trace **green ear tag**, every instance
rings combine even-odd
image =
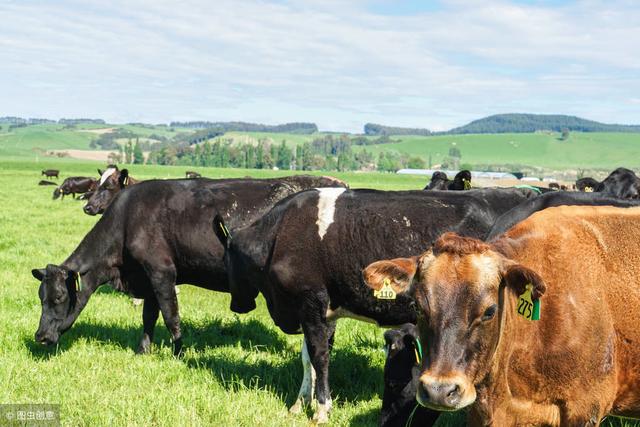
[[[396,293],[392,287],[391,288],[391,283],[389,278],[385,278],[383,282],[383,287],[379,290],[374,290],[374,296],[379,299],[388,300],[396,300]]]
[[[78,273],[74,273],[75,281],[75,286],[76,292],[79,292],[81,289],[81,283],[79,278],[79,274]]]
[[[423,355],[421,343],[419,338],[414,339],[415,345],[414,350],[416,358],[416,364],[420,366]]]
[[[530,283],[526,285],[526,289],[524,293],[519,296],[518,300],[517,309],[517,313],[521,316],[528,320],[540,320],[540,303],[539,299],[532,301],[532,293],[533,285]]]

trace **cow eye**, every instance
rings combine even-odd
[[[483,322],[484,321],[492,319],[495,315],[497,311],[497,305],[495,304],[486,309],[482,317]]]

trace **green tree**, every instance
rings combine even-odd
[[[144,156],[138,140],[136,138],[136,142],[133,148],[133,163],[136,164],[143,164],[144,162]]]
[[[131,139],[129,139],[125,146],[124,150],[125,152],[125,163],[130,164],[132,163],[133,157],[133,148]]]
[[[426,165],[426,164],[423,158],[421,157],[413,156],[415,157],[412,157],[408,160],[407,167],[413,169],[425,169]]]
[[[279,169],[289,170],[291,167],[292,150],[288,147],[286,145],[285,141],[283,140],[278,148],[277,152],[277,156],[276,165]]]
[[[563,128],[561,131],[561,135],[560,140],[564,141],[568,139],[570,134],[570,132],[568,128]]]

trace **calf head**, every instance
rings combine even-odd
[[[236,236],[232,237],[221,216],[218,213],[214,218],[212,226],[216,235],[225,249],[224,254],[224,263],[229,285],[231,296],[231,302],[230,309],[237,313],[246,313],[251,311],[256,308],[255,298],[258,296],[259,290],[256,284],[261,280],[262,269],[255,264],[255,259],[252,255],[251,250],[253,245],[240,244],[239,241],[245,242],[241,231],[237,232]]]
[[[76,303],[76,298],[77,274],[64,267],[50,264],[45,269],[32,269],[32,275],[41,282],[39,289],[39,297],[41,301],[42,311],[39,326],[35,336],[35,340],[40,343],[48,345],[55,344],[58,342],[60,335],[68,329],[67,320]]]
[[[502,330],[506,298],[516,298],[525,291],[527,284],[532,284],[532,299],[538,299],[544,294],[545,284],[538,274],[495,251],[487,244],[478,240],[459,236],[454,233],[446,233],[437,240],[433,248],[420,256],[374,262],[363,271],[365,281],[373,290],[378,290],[383,286],[390,286],[398,293],[407,292],[414,298],[418,316],[418,326],[421,342],[428,343],[428,350],[424,354],[416,397],[419,403],[430,408],[442,411],[462,409],[476,400],[476,386],[486,378],[491,369]]]
[[[113,200],[117,194],[129,184],[129,177],[127,169],[120,170],[116,167],[109,167],[104,172],[97,170],[102,175],[97,185],[97,188],[92,195],[83,209],[86,214],[91,215],[102,214]]]

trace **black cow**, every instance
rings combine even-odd
[[[439,415],[438,412],[421,406],[417,403],[416,398],[417,383],[420,371],[420,362],[425,350],[419,342],[419,337],[417,328],[414,324],[408,323],[403,325],[398,329],[391,329],[384,332],[386,359],[384,370],[384,390],[380,420],[380,427],[426,427],[434,425]]]
[[[55,344],[59,339],[60,335],[71,327],[95,290],[102,284],[110,283],[114,288],[144,299],[143,317],[144,333],[137,350],[142,353],[149,351],[154,329],[160,310],[173,339],[175,355],[181,350],[181,336],[175,285],[186,283],[217,291],[228,291],[227,277],[223,262],[224,249],[213,233],[211,225],[214,215],[221,215],[229,219],[230,230],[246,225],[262,215],[279,200],[293,193],[312,187],[343,186],[341,181],[327,177],[293,176],[266,180],[248,179],[211,180],[157,180],[145,181],[120,193],[76,249],[61,265],[49,265],[43,269],[34,269],[31,274],[41,282],[39,293],[42,304],[42,313],[35,339],[43,344]]]
[[[594,191],[620,198],[627,199],[636,199],[640,198],[640,180],[634,172],[625,168],[617,168],[603,181],[596,187]]]
[[[328,382],[328,362],[329,344],[338,318],[348,316],[373,320],[382,325],[395,325],[416,321],[411,298],[401,296],[393,301],[377,300],[361,278],[361,269],[385,255],[391,258],[418,252],[445,231],[453,230],[466,235],[484,237],[497,217],[527,199],[529,190],[507,189],[487,189],[464,191],[429,191],[389,192],[370,190],[348,190],[335,188],[305,191],[290,197],[277,204],[271,211],[250,226],[227,235],[220,215],[213,220],[216,233],[226,247],[225,260],[232,297],[231,309],[236,312],[247,312],[255,308],[255,299],[259,291],[264,294],[272,319],[287,334],[304,332],[302,355],[305,377],[296,402],[291,410],[298,413],[312,394],[311,369],[317,371],[316,392],[319,404],[314,418],[319,422],[326,422],[331,404]]]
[[[471,173],[467,170],[462,170],[456,174],[453,180],[449,180],[447,176],[444,172],[438,171],[434,172],[428,185],[423,190],[454,190],[456,191],[467,190],[471,188]]]
[[[52,169],[48,169],[46,170],[42,170],[41,172],[41,176],[44,175],[48,178],[53,177],[59,178],[59,170]]]
[[[130,177],[127,169],[119,170],[117,166],[110,165],[104,172],[99,169],[100,179],[97,188],[82,210],[89,215],[102,214],[119,192],[127,187],[137,184],[139,181]]]
[[[186,171],[186,173],[185,174],[187,179],[191,179],[200,178],[202,177],[200,173],[193,171]]]
[[[51,181],[41,180],[40,180],[38,184],[38,185],[43,186],[48,186],[50,185],[57,186],[57,183]]]
[[[61,201],[67,195],[71,194],[74,199],[76,194],[82,194],[93,191],[96,189],[98,181],[96,179],[88,177],[77,176],[66,178],[60,186],[53,191],[53,199],[56,199],[62,196]]]
[[[581,192],[593,192],[599,186],[600,182],[590,177],[584,177],[586,178],[581,178],[576,181],[575,184],[576,189]]]

